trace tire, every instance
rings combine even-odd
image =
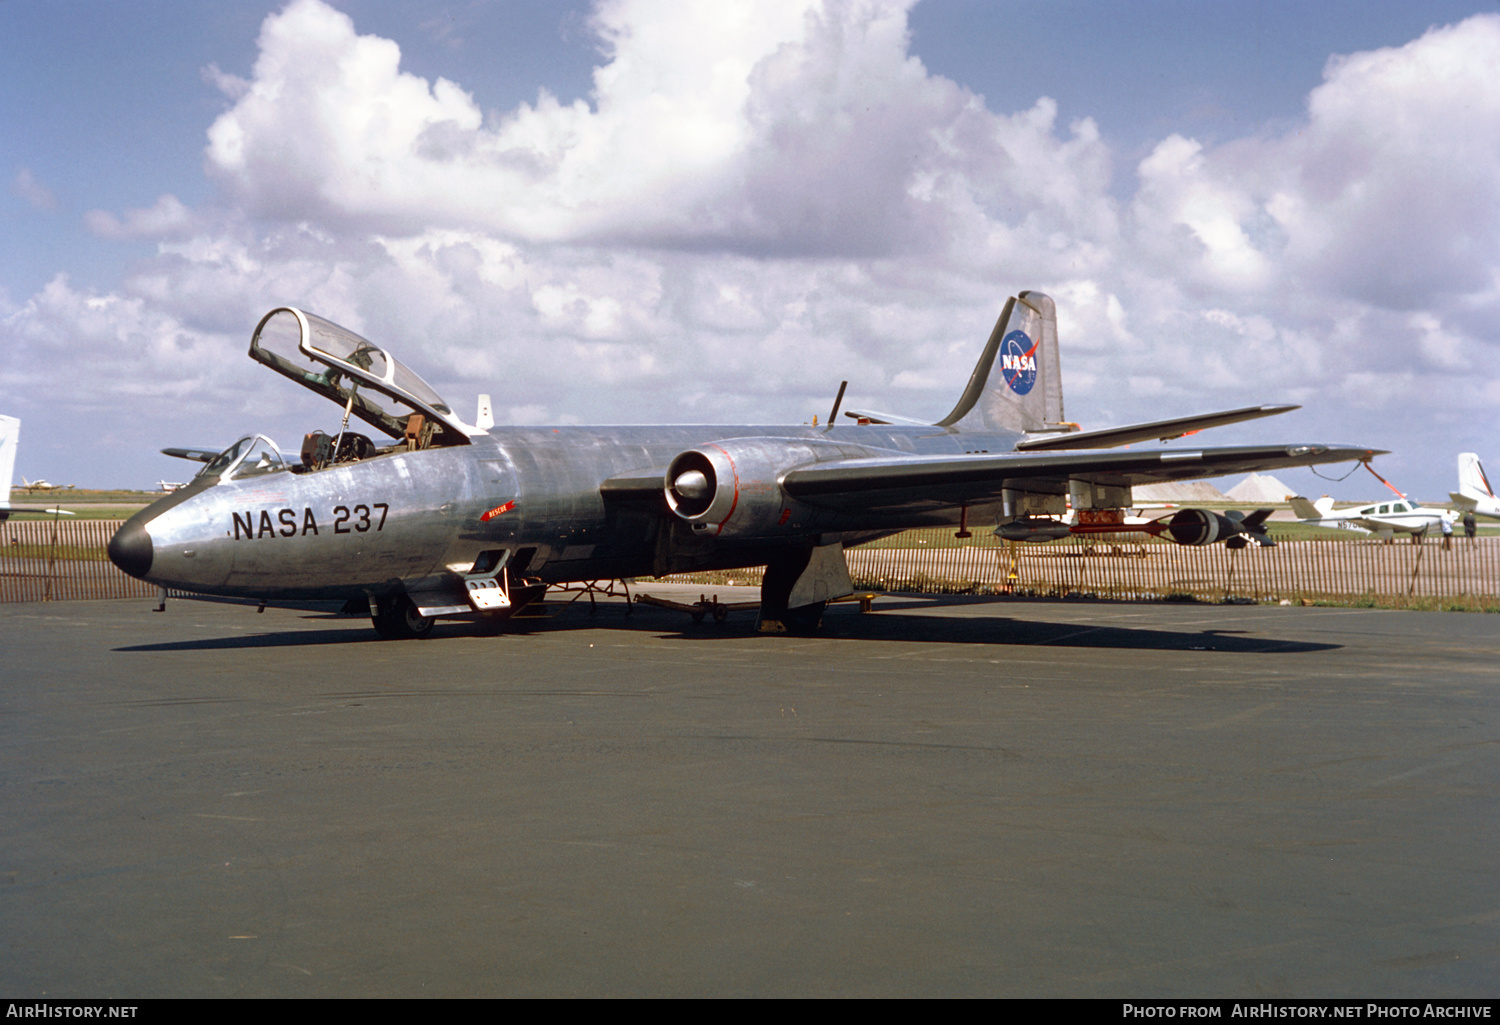
[[[436,620],[422,615],[406,594],[379,599],[379,613],[372,616],[372,625],[383,640],[402,640],[427,638]]]

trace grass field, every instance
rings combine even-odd
[[[164,492],[72,489],[31,494],[14,488],[11,495],[11,519],[23,521],[53,519],[54,515],[46,511],[55,507],[73,515],[59,518],[96,520],[101,519],[126,519],[138,510],[162,497]]]

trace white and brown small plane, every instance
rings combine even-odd
[[[1397,533],[1405,533],[1417,541],[1432,529],[1441,530],[1444,523],[1451,526],[1458,516],[1449,510],[1422,506],[1403,497],[1339,511],[1334,511],[1335,499],[1325,495],[1314,503],[1301,496],[1294,496],[1290,500],[1294,513],[1302,523],[1317,526],[1355,530],[1376,535],[1385,541],[1391,541]]]

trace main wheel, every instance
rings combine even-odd
[[[807,635],[814,633],[819,625],[826,601],[817,602],[792,609],[787,606],[793,586],[808,565],[812,552],[809,548],[788,552],[768,563],[761,585],[761,603],[757,631],[763,633],[784,633]]]
[[[821,623],[821,619],[827,603],[826,600],[784,611],[781,618],[787,633],[799,636],[810,636],[816,633]]]
[[[378,603],[379,611],[372,616],[372,624],[382,639],[391,640],[424,638],[429,635],[435,622],[433,618],[422,615],[407,595],[401,594],[380,599]]]

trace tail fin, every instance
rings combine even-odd
[[[10,494],[19,433],[19,419],[8,416],[0,415],[0,520],[8,518],[10,507]]]
[[[1494,500],[1496,495],[1488,480],[1477,453],[1460,453],[1458,459],[1459,493],[1465,497],[1477,500]]]
[[[1316,520],[1324,518],[1333,508],[1335,500],[1331,497],[1325,495],[1315,503],[1302,496],[1290,496],[1289,501],[1295,515],[1302,520]]]
[[[1075,425],[1064,424],[1062,387],[1059,360],[1055,304],[1049,296],[1035,291],[1025,291],[1008,301],[963,394],[953,411],[936,425],[970,431],[1008,430],[1029,433],[1075,430]]]

